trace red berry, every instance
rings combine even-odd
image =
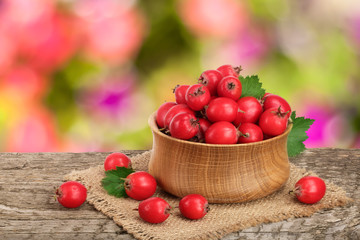
[[[261,115],[259,119],[259,125],[262,130],[264,134],[266,134],[270,136],[276,136],[281,134],[286,130],[288,122],[288,118],[286,113],[281,112],[279,108],[271,108],[266,110],[261,114]]]
[[[178,104],[186,104],[186,100],[185,97],[187,89],[191,86],[188,85],[177,85],[174,90],[174,93],[177,105]]]
[[[203,134],[204,134],[211,125],[211,123],[207,120],[203,118],[199,118],[200,130]]]
[[[217,97],[219,98],[212,99],[209,103],[206,109],[206,115],[209,120],[209,121],[213,122],[224,121],[233,122],[236,118],[238,110],[238,104],[233,100],[229,98],[223,97]]]
[[[257,122],[263,110],[261,104],[255,97],[249,96],[241,98],[237,101],[239,108],[239,112],[238,110],[237,116],[234,122],[233,122],[235,126],[239,126],[241,122],[242,123],[247,123],[245,122],[255,123]]]
[[[175,116],[171,121],[169,127],[170,135],[173,137],[180,139],[187,140],[194,137],[199,131],[199,124],[197,120],[193,114],[185,113],[180,113]]]
[[[298,200],[303,203],[309,204],[313,204],[321,200],[325,194],[326,190],[326,185],[322,179],[318,177],[312,176],[306,176],[302,178],[295,184],[295,188],[294,193],[295,193]]]
[[[218,121],[220,122],[213,123],[208,129],[205,133],[205,141],[206,143],[217,144],[236,144],[238,140],[238,131],[235,126],[231,123],[226,121]]]
[[[263,97],[262,98],[263,101],[267,96],[272,95],[271,93],[265,93]]]
[[[291,108],[288,102],[283,98],[277,95],[272,94],[268,94],[268,95],[264,97],[263,107],[265,111],[266,110],[270,108],[279,108],[280,106],[281,112],[285,112],[287,113],[287,117],[290,117],[291,113]]]
[[[242,91],[242,87],[241,83],[238,79],[238,78],[231,76],[226,76],[228,77],[224,77],[219,83],[217,87],[217,92],[218,96],[223,97],[227,97],[232,99],[236,101],[240,98]]]
[[[132,198],[136,200],[143,200],[150,197],[155,193],[157,185],[156,181],[154,177],[148,173],[144,171],[140,171],[129,174],[126,178],[124,184],[125,186],[125,190],[127,195]]]
[[[234,67],[230,65],[223,65],[216,69],[221,73],[223,77],[230,76],[239,77],[239,76],[241,69],[242,71],[241,66],[237,67]]]
[[[169,217],[170,213],[171,207],[164,199],[157,197],[151,197],[139,203],[138,209],[139,215],[144,221],[151,223],[161,223],[163,222]]]
[[[207,120],[203,118],[199,118],[198,121],[199,121],[200,129],[197,135],[199,140],[202,141],[206,140],[205,139],[205,133],[210,126],[211,126],[211,123]]]
[[[62,205],[67,208],[76,208],[80,206],[85,202],[87,195],[87,190],[84,185],[78,182],[74,181],[69,181],[64,183],[56,190],[56,194],[58,202]]]
[[[238,138],[238,143],[246,143],[257,142],[263,140],[263,133],[260,127],[257,125],[253,123],[242,123],[239,127],[238,129],[240,133],[239,140]]]
[[[194,220],[203,218],[207,213],[209,210],[208,202],[204,196],[197,194],[189,194],[181,199],[179,203],[179,209],[182,215],[187,218],[189,219],[193,219]]]
[[[217,86],[223,77],[221,73],[217,70],[207,70],[203,72],[199,78],[198,82],[208,88],[211,95],[213,96],[217,95]]]
[[[185,96],[188,107],[195,111],[199,111],[203,109],[205,105],[207,105],[210,100],[210,93],[207,87],[200,84],[195,84],[191,86],[187,89],[186,96]]]
[[[125,154],[121,153],[111,153],[111,154],[107,156],[104,163],[104,167],[105,171],[112,170],[116,170],[116,167],[127,167],[125,168],[131,167],[131,161]]]
[[[156,112],[156,116],[155,117],[157,124],[159,128],[164,128],[165,124],[165,117],[170,108],[171,108],[177,104],[174,102],[165,102],[160,106]]]
[[[171,121],[173,117],[180,113],[190,113],[194,115],[195,115],[194,111],[189,108],[186,104],[179,104],[170,108],[166,114],[164,120],[164,127],[167,128],[168,128]]]

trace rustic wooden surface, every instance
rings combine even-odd
[[[111,220],[86,203],[77,209],[66,209],[54,200],[53,196],[54,188],[62,183],[63,176],[75,169],[79,170],[101,164],[109,153],[0,153],[0,239],[115,239],[124,239],[128,240],[133,238]],[[238,239],[360,239],[360,149],[325,149],[309,149],[298,157],[289,159],[296,165],[316,172],[319,176],[331,181],[345,189],[350,197],[354,198],[355,202],[346,207],[320,211],[309,218],[296,218],[270,224],[264,224],[227,235],[223,239],[227,240]],[[122,151],[130,156],[143,151]]]

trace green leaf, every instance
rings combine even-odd
[[[243,76],[239,76],[239,80],[241,81],[242,85],[242,93],[241,97],[250,96],[252,96],[258,99],[260,99],[263,97],[265,93],[265,89],[262,88],[262,84],[259,80],[258,76],[257,75],[253,75],[251,76],[247,76],[244,78]]]
[[[127,196],[124,185],[124,179],[130,174],[134,172],[135,171],[131,168],[120,167],[116,167],[116,170],[109,170],[105,172],[106,176],[107,177],[103,178],[101,182],[103,187],[108,193],[108,194],[119,198],[123,197],[127,197]]]
[[[293,126],[287,140],[287,147],[288,155],[289,157],[293,157],[299,154],[304,150],[305,150],[305,146],[303,142],[308,138],[306,132],[310,127],[315,120],[313,119],[306,118],[302,117],[296,117],[296,113],[297,112],[293,111],[290,117],[293,123]]]

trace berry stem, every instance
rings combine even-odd
[[[242,70],[243,70],[241,66],[242,65],[234,67],[234,71],[239,75]]]
[[[296,187],[292,190],[290,190],[288,194],[295,194],[296,195],[301,193],[301,188],[302,187],[298,186]]]
[[[202,95],[206,92],[202,90],[202,86],[200,87],[194,92],[189,94],[190,95],[195,97],[196,96]]]
[[[210,210],[210,208],[209,204],[206,204],[204,210],[207,214]]]
[[[172,214],[172,208],[173,207],[170,206],[166,207],[164,213],[165,215],[170,214]]]
[[[174,94],[176,90],[176,89],[181,86],[178,84],[172,89]]]
[[[235,84],[233,82],[229,82],[227,85],[227,87],[230,91],[231,90],[235,88]]]

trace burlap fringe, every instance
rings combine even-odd
[[[194,221],[188,220],[182,217],[179,212],[175,213],[171,216],[163,223],[154,225],[145,222],[140,219],[137,212],[132,209],[137,208],[139,202],[128,198],[122,199],[116,198],[107,194],[101,185],[101,179],[105,176],[102,164],[82,171],[75,171],[65,176],[65,180],[73,180],[81,182],[87,187],[88,191],[87,201],[91,204],[99,211],[111,218],[120,226],[129,233],[138,239],[152,240],[157,239],[218,239],[232,232],[234,232],[264,223],[276,222],[296,217],[307,217],[322,209],[329,209],[346,205],[353,201],[352,199],[347,197],[345,191],[341,188],[330,182],[326,182],[327,186],[327,191],[325,197],[318,204],[308,205],[299,203],[294,197],[289,195],[288,192],[294,185],[297,180],[306,175],[314,175],[316,174],[297,167],[291,164],[291,174],[289,179],[285,186],[277,192],[264,198],[245,203],[235,204],[212,204],[210,212],[201,220]],[[131,158],[134,170],[139,170],[146,171],[151,152],[148,151]],[[171,206],[177,206],[180,199],[169,195],[158,189],[155,195],[163,198],[168,201]]]

